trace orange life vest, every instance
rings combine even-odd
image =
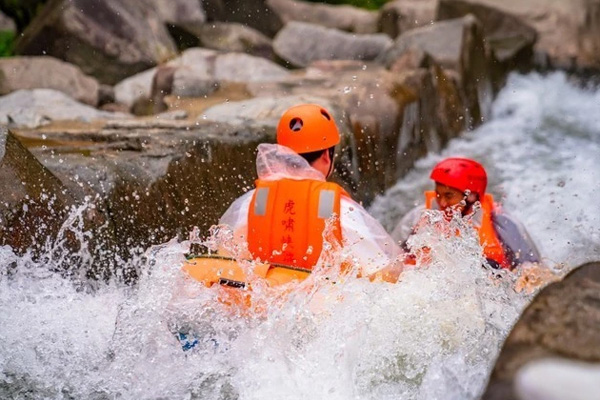
[[[488,259],[494,260],[497,263],[503,268],[511,269],[510,264],[500,241],[493,226],[492,215],[494,207],[494,200],[491,194],[486,193],[481,203],[482,218],[480,226],[473,225],[479,235],[481,245],[483,249],[484,256]],[[428,191],[424,193],[426,201],[425,206],[427,209],[431,209],[436,196],[436,191]]]
[[[342,195],[349,196],[338,184],[308,179],[304,180],[283,179],[275,181],[266,181],[258,179],[256,183],[256,189],[251,201],[248,216],[248,240],[249,250],[253,257],[268,262],[281,264],[309,270],[317,263],[322,250],[325,221],[334,214],[340,216],[340,200]],[[338,217],[333,228],[334,237],[340,242],[342,238],[340,222]]]

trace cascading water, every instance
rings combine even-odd
[[[92,289],[56,272],[52,256],[36,262],[27,256],[16,256],[9,247],[0,248],[0,398],[179,399],[308,399],[475,399],[481,394],[499,347],[531,295],[517,290],[518,277],[481,268],[482,254],[473,233],[457,219],[449,223],[434,213],[429,216],[432,223],[423,227],[410,243],[416,249],[426,244],[431,250],[427,267],[418,264],[405,270],[398,285],[333,276],[326,268],[317,271],[280,301],[282,294],[256,284],[252,298],[264,305],[259,313],[236,312],[218,301],[220,285],[208,289],[181,276],[180,267],[190,243],[175,241],[149,249],[142,257],[127,264],[140,272],[140,279],[133,288],[114,282]],[[562,73],[548,76],[512,76],[495,103],[492,121],[451,143],[443,155],[464,155],[479,159],[490,171],[492,192],[501,197],[506,209],[523,221],[551,268],[566,264],[567,269],[598,255],[600,207],[596,201],[600,169],[600,125],[597,113],[600,91],[585,91],[570,85]],[[375,202],[371,211],[391,229],[399,216],[421,200],[422,191],[430,185],[426,173],[441,156],[432,154],[419,162],[416,169]],[[172,331],[194,332],[200,342],[193,350],[184,352]],[[451,232],[461,228],[462,236],[448,235],[445,241],[432,233],[434,224]]]

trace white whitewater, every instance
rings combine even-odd
[[[135,288],[112,282],[92,289],[51,271],[56,264],[51,257],[40,263],[14,255],[10,248],[0,248],[0,398],[31,399],[117,399],[476,399],[480,396],[503,340],[532,295],[515,291],[515,277],[499,276],[481,267],[481,252],[473,235],[452,236],[446,241],[433,240],[428,226],[413,239],[416,247],[426,242],[432,249],[430,266],[407,270],[397,285],[336,277],[326,270],[315,273],[283,302],[271,302],[267,288],[256,287],[255,298],[266,301],[266,311],[257,315],[230,315],[216,299],[221,288],[206,289],[193,282],[186,282],[179,270],[189,243],[169,243],[148,250],[143,257],[131,263],[143,273]],[[494,119],[477,130],[453,141],[442,156],[463,155],[480,159],[490,171],[492,192],[501,197],[506,208],[524,222],[550,266],[570,268],[599,254],[600,205],[597,201],[600,166],[600,126],[598,110],[600,92],[576,89],[560,74],[547,76],[513,76],[494,104]],[[441,156],[433,154],[420,161],[416,169],[372,205],[372,212],[391,228],[400,215],[414,205],[428,186],[427,172]],[[196,331],[201,342],[193,351],[183,352],[171,329]],[[433,223],[444,223],[432,214]]]

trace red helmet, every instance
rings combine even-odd
[[[464,192],[468,190],[479,195],[480,200],[484,196],[487,184],[487,175],[485,170],[481,164],[473,160],[464,158],[448,158],[436,164],[431,173],[430,178],[436,182],[462,191]]]
[[[340,136],[335,121],[329,112],[318,104],[303,104],[289,108],[282,116],[277,127],[277,143],[290,148],[299,154],[312,152],[327,149],[334,146],[340,142]]]

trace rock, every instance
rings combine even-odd
[[[600,3],[596,0],[577,0],[566,2],[547,0],[532,0],[528,1],[510,0],[468,0],[468,5],[494,8],[503,12],[513,15],[535,29],[538,35],[538,40],[535,46],[536,60],[539,66],[544,67],[560,68],[575,71],[596,70],[600,69],[600,25],[598,21],[600,17]]]
[[[155,119],[162,120],[184,120],[188,117],[188,113],[184,110],[174,110],[172,111],[166,112],[156,115]]]
[[[481,22],[486,41],[493,52],[495,66],[493,80],[497,91],[503,86],[506,77],[509,72],[516,70],[527,72],[533,67],[534,57],[534,48],[537,38],[536,30],[519,18],[491,6],[481,4],[476,0],[441,0],[439,4],[437,18],[441,20],[453,19],[472,14]]]
[[[549,358],[530,362],[520,369],[515,380],[515,390],[520,400],[561,400],[565,399],[578,400],[597,400],[600,392],[600,364],[594,363],[577,362],[560,358]]]
[[[16,26],[15,22],[9,17],[0,11],[0,32],[16,32],[17,27]]]
[[[338,30],[325,28],[317,25],[298,22],[289,22],[278,34],[275,38],[273,44],[276,54],[296,67],[304,67],[317,60],[373,60],[391,46],[392,42],[386,35],[380,34],[359,35],[342,32]]]
[[[73,120],[85,122],[90,122],[94,120],[103,120],[121,118],[126,118],[127,114],[120,114],[101,111],[86,105],[79,103],[62,93],[51,89],[35,89],[33,90],[20,90],[0,98],[0,124],[7,125],[13,127],[26,127],[33,128],[48,124],[53,121],[68,120]]]
[[[274,131],[282,114],[289,108],[295,105],[303,103],[314,103],[319,104],[327,109],[333,114],[337,124],[343,128],[345,121],[342,114],[335,105],[326,99],[308,95],[299,95],[297,96],[271,97],[262,97],[241,101],[225,103],[211,107],[205,111],[201,118],[203,120],[228,123],[234,125],[248,126],[260,128],[268,127]],[[346,133],[342,128],[342,134]]]
[[[152,91],[152,83],[157,70],[157,68],[153,68],[132,76],[125,79],[114,86],[115,100],[119,103],[123,104],[131,108],[138,99],[143,98],[150,98]]]
[[[271,38],[282,28],[283,24],[280,17],[271,9],[266,0],[201,0],[209,22],[215,21],[222,22],[230,22],[239,23],[248,26],[261,32]]]
[[[0,126],[0,182],[3,194],[0,203],[0,245],[10,245],[14,250],[22,253],[30,249],[35,251],[43,248],[47,240],[51,240],[58,232],[70,206],[74,204],[74,200],[67,192],[62,183],[33,156],[6,127]]]
[[[202,7],[200,0],[142,0],[141,2],[146,4],[151,8],[155,10],[160,20],[165,24],[180,25],[198,25],[203,24],[206,20],[206,16]]]
[[[563,357],[575,361],[600,362],[600,263],[594,262],[580,266],[568,275],[560,282],[553,283],[542,290],[524,312],[506,340],[492,372],[488,386],[482,398],[484,400],[518,400],[514,389],[514,378],[521,368],[531,362],[550,357]]]
[[[168,67],[159,71],[156,76],[155,82],[158,82],[164,72],[163,84],[155,83],[153,100],[157,101],[157,96],[161,95],[172,94],[183,97],[205,97],[213,93],[219,86],[218,82],[207,70],[200,68],[195,68],[187,65],[178,68]],[[167,89],[169,82],[168,78],[170,73],[172,74],[171,88],[170,91]]]
[[[489,117],[493,95],[493,89],[491,81],[492,74],[490,66],[492,60],[486,47],[481,26],[472,15],[461,18],[439,22],[431,26],[413,29],[399,36],[390,49],[383,53],[380,59],[388,68],[411,51],[421,51],[429,55],[434,61],[445,69],[447,75],[457,77],[461,95],[465,109],[464,113],[467,119],[467,127],[471,128],[478,125]]]
[[[16,44],[15,53],[23,55],[36,55],[47,54],[79,66],[85,73],[94,76],[102,83],[114,84],[131,75],[150,68],[175,55],[176,48],[165,27],[153,9],[143,3],[137,2],[125,2],[118,0],[56,0],[47,4],[33,21]]]
[[[465,127],[462,101],[455,82],[446,76],[440,67],[436,66],[392,73],[379,64],[353,61],[321,61],[313,64],[304,75],[294,75],[283,81],[271,83],[259,83],[247,85],[252,95],[266,98],[265,102],[289,96],[317,96],[340,108],[345,119],[346,129],[351,132],[349,144],[341,147],[341,161],[338,165],[337,176],[355,196],[366,204],[408,172],[415,160],[431,151],[438,151],[449,139],[458,135]]]
[[[279,15],[284,24],[293,21],[309,23],[344,31],[362,34],[373,33],[378,33],[378,28],[377,24],[378,16],[376,12],[345,5],[333,5],[323,4],[294,0],[267,0],[267,3],[274,12]]]
[[[220,81],[239,82],[267,82],[280,80],[288,76],[290,72],[284,68],[268,60],[242,53],[231,53],[219,55],[215,60],[214,69],[214,75],[216,79]]]
[[[0,95],[5,95],[14,91],[24,89],[53,89],[64,93],[76,100],[92,106],[97,106],[100,99],[100,84],[93,78],[86,75],[77,67],[54,58],[47,57],[24,57],[0,58]]]
[[[102,128],[90,127],[79,129],[20,132],[21,137],[35,137],[42,132],[47,136],[45,147],[32,147],[31,151],[72,191],[81,191],[89,196],[100,195],[102,209],[106,210],[106,217],[114,229],[115,240],[124,258],[130,257],[137,246],[144,248],[167,241],[178,235],[185,238],[195,225],[205,234],[210,226],[216,223],[232,201],[252,186],[255,178],[255,150],[259,143],[274,140],[274,129],[253,129],[221,123],[153,119],[148,121],[125,120],[108,123]]]
[[[143,110],[135,113],[139,115],[152,114],[166,110],[165,96],[172,94],[179,97],[207,97],[227,82],[240,83],[278,81],[289,75],[289,71],[278,65],[268,60],[242,53],[219,53],[212,50],[195,48],[187,50],[178,58],[160,67],[154,77],[152,93],[148,102],[144,103],[144,98],[140,98]]]
[[[406,31],[419,27],[433,24],[436,16],[437,0],[396,0],[387,2],[381,9],[378,22],[379,30],[394,39]]]
[[[198,26],[194,30],[190,29],[192,33],[196,34],[199,40],[198,46],[210,49],[218,50],[226,52],[239,52],[269,59],[274,59],[274,54],[271,39],[258,31],[247,26],[237,23],[223,23],[215,22]]]

